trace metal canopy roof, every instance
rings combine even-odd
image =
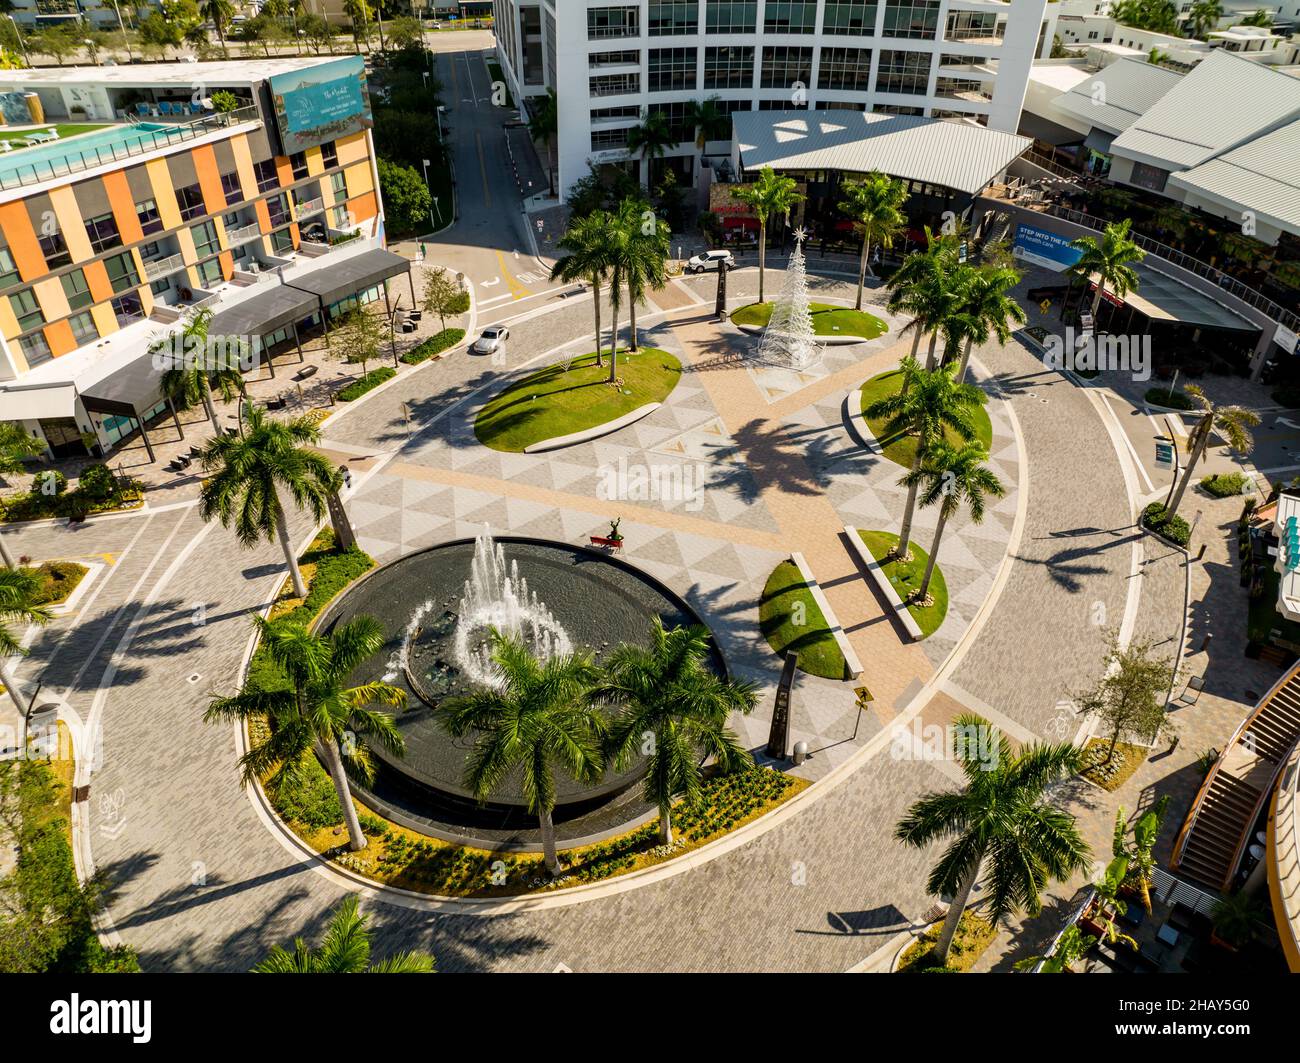
[[[109,376],[89,386],[81,394],[82,405],[89,411],[135,417],[137,412],[146,410],[161,400],[161,372],[155,367],[153,354],[147,350]]]
[[[902,178],[943,186],[969,194],[977,194],[1032,145],[1030,138],[993,130],[974,124],[919,117],[843,110],[823,111],[736,111],[732,116],[734,134],[744,171],[770,167],[777,170],[835,170],[859,173],[878,171]]]
[[[30,385],[13,384],[0,388],[0,421],[12,421],[69,418],[74,417],[77,390],[71,381],[58,383]]]
[[[284,283],[263,284],[263,290],[246,300],[216,314],[209,325],[209,336],[236,336],[249,337],[266,335],[310,315],[318,309],[318,301],[297,287]]]
[[[1077,84],[1069,91],[1055,98],[1052,105],[1092,126],[1094,132],[1101,130],[1116,136],[1131,125],[1179,83],[1183,75],[1143,60],[1121,59]]]
[[[1124,297],[1124,303],[1152,320],[1245,332],[1260,332],[1260,327],[1232,311],[1208,295],[1161,272],[1142,264],[1134,264],[1139,280],[1138,288]],[[1095,282],[1095,273],[1091,279]]]
[[[384,249],[375,248],[342,261],[339,265],[317,270],[307,276],[295,279],[287,285],[311,294],[327,305],[375,285],[384,280],[409,271],[410,260]]]

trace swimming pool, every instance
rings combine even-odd
[[[48,142],[0,155],[0,188],[9,188],[33,183],[139,154],[144,150],[167,145],[195,134],[190,126],[139,123],[120,125],[78,135],[69,139]],[[23,134],[13,134],[6,139],[0,131],[0,139],[19,140]]]

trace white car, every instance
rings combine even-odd
[[[688,273],[697,274],[707,271],[716,271],[719,267],[719,263],[725,263],[727,268],[734,268],[735,263],[733,253],[727,250],[711,250],[695,256],[688,260],[684,270]]]
[[[481,335],[471,346],[472,353],[485,355],[494,353],[502,348],[510,335],[508,328],[496,326],[484,329]]]

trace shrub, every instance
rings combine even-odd
[[[67,478],[60,470],[48,469],[35,473],[32,485],[32,493],[42,495],[47,497],[63,495],[67,489]]]
[[[465,330],[457,328],[453,328],[444,330],[424,341],[411,350],[400,356],[400,361],[407,364],[416,365],[439,353],[461,342],[465,334]]]
[[[366,374],[338,391],[336,396],[340,401],[349,402],[358,398],[396,375],[396,370],[391,367],[382,367]]]
[[[1145,394],[1145,400],[1152,405],[1157,405],[1180,410],[1190,410],[1194,408],[1194,404],[1191,398],[1181,390],[1171,392],[1169,388],[1161,387],[1155,387],[1147,390]]]
[[[1215,498],[1223,498],[1242,494],[1248,482],[1247,477],[1239,472],[1229,474],[1217,474],[1203,478],[1199,485]]]
[[[278,786],[268,786],[267,792],[278,812],[287,819],[295,820],[309,827],[318,828],[333,826],[343,822],[343,814],[332,780],[314,757],[308,756],[303,759],[300,771],[294,775],[287,776]]]
[[[1163,503],[1157,501],[1149,504],[1143,512],[1142,521],[1143,526],[1180,546],[1186,546],[1190,539],[1190,527],[1184,519],[1176,514],[1171,516],[1167,514]]]
[[[89,499],[101,501],[111,498],[117,489],[116,481],[110,469],[105,464],[94,464],[85,469],[80,476],[77,490],[83,494]]]

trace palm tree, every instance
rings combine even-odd
[[[546,96],[542,98],[528,124],[529,132],[532,138],[545,144],[547,151],[548,176],[552,195],[555,190],[553,156],[555,140],[558,134],[558,99],[554,88],[548,88]]]
[[[1198,38],[1203,37],[1207,31],[1216,28],[1224,13],[1222,3],[1218,0],[1197,0],[1190,8],[1188,20],[1191,30],[1191,35]]]
[[[368,782],[374,775],[368,750],[354,739],[363,735],[395,755],[403,754],[406,745],[390,714],[368,708],[373,702],[403,708],[407,697],[403,690],[378,680],[350,688],[345,684],[353,671],[385,645],[385,631],[374,617],[358,616],[324,637],[294,623],[272,622],[253,614],[261,645],[290,681],[287,689],[272,690],[250,689],[229,697],[214,697],[204,715],[205,722],[227,722],[269,718],[270,732],[241,758],[244,782],[248,784],[269,773],[272,786],[301,779],[312,753],[319,750],[333,782],[349,836],[349,849],[359,851],[367,845],[352,798],[343,758]]]
[[[926,251],[910,254],[891,278],[889,284],[890,293],[886,306],[891,313],[908,315],[911,319],[903,330],[913,332],[912,358],[917,359],[921,337],[930,336],[926,365],[927,370],[933,368],[938,335],[944,323],[957,313],[961,304],[961,285],[971,274],[957,260],[955,244],[933,235],[928,226],[925,230],[927,241]]]
[[[1023,325],[1027,319],[1026,313],[1016,300],[1007,294],[1022,280],[1019,271],[1010,267],[982,267],[969,275],[962,289],[961,304],[957,314],[948,325],[953,342],[964,342],[960,364],[956,376],[959,381],[966,381],[972,349],[975,344],[984,344],[994,335],[1003,345],[1011,338],[1010,322]]]
[[[589,653],[579,652],[538,661],[520,639],[495,635],[492,657],[499,672],[502,686],[481,688],[469,694],[444,699],[436,709],[451,737],[459,738],[473,732],[478,736],[466,763],[466,785],[482,802],[511,774],[518,771],[530,812],[538,817],[542,838],[545,866],[553,877],[561,875],[552,816],[556,799],[555,768],[582,782],[595,783],[602,774],[601,740],[607,725],[593,703],[592,693],[602,676]]]
[[[751,765],[752,759],[726,724],[731,712],[749,713],[757,703],[757,694],[751,684],[724,681],[706,667],[709,646],[707,629],[699,626],[665,629],[657,616],[653,622],[649,647],[626,643],[611,653],[600,695],[622,706],[622,711],[612,725],[608,747],[615,770],[623,771],[643,752],[647,738],[651,744],[648,770],[643,783],[644,800],[659,807],[661,843],[673,844],[671,808],[675,798],[695,799],[701,790],[701,755],[712,756],[724,773]]]
[[[24,459],[44,454],[47,449],[45,442],[37,437],[28,435],[19,422],[1,422],[0,427],[0,476],[8,477],[25,472]],[[6,568],[14,569],[14,562],[2,535],[0,538],[0,560]]]
[[[917,437],[916,451],[910,475],[907,504],[894,555],[901,560],[910,560],[909,542],[912,522],[921,478],[917,475],[925,464],[930,448],[942,439],[946,429],[955,432],[960,439],[970,442],[976,434],[971,411],[986,402],[986,394],[975,385],[954,381],[951,366],[941,366],[931,370],[922,370],[914,358],[906,356],[901,365],[905,386],[899,393],[877,400],[863,411],[869,419],[888,418],[884,431],[889,436],[907,434]]]
[[[1150,887],[1154,879],[1155,861],[1154,850],[1162,822],[1170,800],[1170,795],[1166,794],[1160,797],[1153,806],[1140,816],[1135,816],[1133,820],[1126,820],[1123,805],[1118,809],[1111,853],[1115,857],[1125,857],[1128,862],[1128,873],[1126,883],[1136,889],[1146,911],[1151,913]],[[1134,837],[1131,842],[1126,840],[1130,828]]]
[[[571,282],[585,280],[592,286],[597,366],[603,365],[601,317],[601,287],[608,277],[611,269],[614,246],[614,217],[606,211],[598,210],[571,222],[559,244],[568,254],[556,261],[550,279]],[[616,319],[612,345],[617,346],[617,323]]]
[[[305,417],[279,422],[268,417],[265,411],[246,402],[243,431],[237,436],[219,435],[208,442],[200,459],[204,469],[215,473],[202,484],[199,512],[205,522],[217,515],[224,527],[233,523],[240,543],[249,549],[263,539],[279,538],[297,598],[305,597],[307,592],[299,567],[278,490],[287,489],[297,508],[307,508],[317,522],[324,518],[329,494],[339,488],[339,475],[327,458],[307,446],[319,442],[320,433],[315,421]]]
[[[1083,931],[1077,923],[1071,923],[1059,936],[1050,954],[1045,956],[1032,956],[1014,963],[1013,968],[1018,971],[1032,971],[1041,964],[1038,973],[1065,973],[1071,971],[1073,964],[1084,957],[1097,944],[1097,937]]]
[[[1081,278],[1086,284],[1094,273],[1098,276],[1097,290],[1092,300],[1091,313],[1095,321],[1099,305],[1105,291],[1109,288],[1111,293],[1121,297],[1137,289],[1139,282],[1137,272],[1128,264],[1142,261],[1146,253],[1128,236],[1132,219],[1126,218],[1119,222],[1107,224],[1100,239],[1089,236],[1081,237],[1071,242],[1070,246],[1081,251],[1081,257],[1068,271]]]
[[[360,54],[362,37],[367,34],[367,29],[370,18],[370,7],[366,0],[344,0],[343,8],[349,19],[357,53]]]
[[[696,131],[696,148],[702,151],[709,141],[725,139],[731,130],[731,117],[718,106],[720,97],[714,95],[702,101],[693,99],[687,102],[686,122]]]
[[[764,302],[765,257],[768,221],[773,214],[782,214],[788,225],[790,210],[805,198],[797,189],[797,182],[791,177],[776,174],[771,167],[761,169],[757,180],[749,186],[737,186],[733,191],[733,196],[750,207],[757,216],[759,223],[759,303]]]
[[[620,204],[615,223],[617,237],[614,243],[617,268],[629,295],[630,333],[629,353],[638,351],[638,336],[636,324],[636,304],[644,298],[646,290],[661,290],[667,282],[665,261],[669,253],[671,232],[669,226],[642,203],[629,199]],[[615,342],[611,355],[609,383],[616,382],[617,343]],[[617,315],[614,330],[617,336]]]
[[[1005,736],[976,714],[963,714],[955,720],[954,752],[967,781],[960,791],[928,794],[913,804],[895,830],[895,838],[918,849],[942,840],[949,843],[928,877],[927,890],[936,895],[951,895],[953,899],[933,953],[933,965],[944,966],[956,930],[984,861],[989,860],[988,891],[989,916],[994,921],[1021,909],[1036,915],[1041,909],[1040,892],[1049,881],[1065,879],[1086,867],[1090,852],[1072,817],[1043,798],[1048,787],[1079,769],[1081,750],[1070,744],[1034,743],[1015,751]]]
[[[9,667],[8,658],[12,656],[24,656],[29,652],[18,637],[9,630],[9,625],[16,622],[43,625],[49,622],[51,615],[47,607],[36,603],[42,586],[40,580],[31,570],[9,567],[0,570],[0,681],[11,698],[14,708],[21,714],[26,708],[16,679]]]
[[[940,502],[938,519],[923,579],[912,599],[924,607],[933,604],[928,592],[947,521],[965,504],[973,523],[978,524],[983,520],[987,495],[999,498],[1005,494],[1005,488],[992,471],[982,463],[989,457],[986,448],[979,442],[969,442],[955,448],[941,438],[930,445],[924,467],[909,472],[898,481],[901,486],[925,485],[918,501],[923,508]]]
[[[902,230],[906,221],[901,209],[908,196],[907,184],[881,173],[872,173],[859,180],[845,180],[841,186],[842,199],[837,204],[839,210],[853,220],[854,227],[863,237],[855,309],[862,310],[863,295],[871,245],[875,242],[887,249],[892,247],[894,239]]]
[[[214,311],[205,307],[194,311],[186,321],[180,332],[159,338],[149,348],[156,362],[161,356],[168,364],[161,376],[160,384],[162,392],[177,410],[187,410],[202,403],[216,433],[222,432],[211,397],[212,387],[217,386],[228,403],[236,394],[245,395],[245,384],[238,366],[225,359],[212,359],[208,353],[208,334]]]
[[[662,158],[670,148],[676,145],[677,141],[664,113],[659,111],[651,111],[644,114],[639,125],[628,130],[626,142],[627,151],[634,157],[639,155],[646,172],[645,181],[648,187],[651,178],[649,163],[654,159]]]
[[[227,55],[227,48],[224,30],[236,13],[231,0],[201,0],[199,8],[201,16],[212,22],[218,36],[223,55]]]
[[[1181,479],[1167,509],[1168,516],[1173,516],[1177,511],[1197,465],[1207,448],[1211,435],[1216,431],[1227,439],[1232,449],[1243,455],[1248,454],[1253,448],[1253,437],[1249,429],[1260,424],[1260,416],[1252,410],[1238,405],[1216,406],[1198,385],[1188,383],[1183,390],[1200,407],[1200,418],[1191,433],[1188,444],[1188,460]]]
[[[292,952],[276,945],[267,957],[252,968],[252,973],[284,974],[309,973],[336,974],[371,973],[419,974],[435,972],[435,960],[430,954],[412,950],[395,954],[377,963],[370,963],[370,933],[367,927],[368,918],[359,914],[357,895],[350,895],[336,909],[321,946],[316,949],[311,948],[300,938],[295,938]]]

